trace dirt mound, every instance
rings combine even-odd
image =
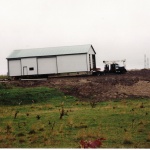
[[[58,88],[66,94],[72,95],[78,97],[80,100],[93,99],[97,101],[102,101],[107,100],[114,99],[135,98],[133,97],[139,98],[150,97],[150,70],[142,69],[144,70],[133,71],[129,71],[128,73],[121,75],[114,75],[96,76],[76,77],[53,78],[51,78],[46,81],[13,81],[14,86],[29,87],[42,86],[46,86],[54,88]]]

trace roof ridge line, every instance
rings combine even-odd
[[[65,47],[69,47],[80,46],[91,45],[93,44],[86,44],[82,45],[76,45],[64,46],[59,46],[47,47],[35,48],[30,48],[20,49],[16,49],[15,51],[19,50],[23,50],[36,49],[40,49],[53,48]]]

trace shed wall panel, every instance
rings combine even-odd
[[[9,60],[8,63],[9,72],[9,76],[21,76],[21,60]]]
[[[90,70],[90,60],[91,62],[89,55],[91,54],[87,54],[87,67],[89,72]]]
[[[81,54],[77,55],[69,55],[61,56],[57,56],[57,63],[58,69],[58,73],[74,72],[88,71],[86,70],[88,70],[87,65],[87,55],[85,54]]]
[[[38,58],[38,74],[56,74],[57,72],[56,57],[53,57],[49,58]]]
[[[21,58],[22,70],[22,75],[36,75],[37,73],[37,59],[35,58],[23,58],[22,60]]]
[[[88,67],[88,71],[90,71],[90,68],[93,69],[93,62],[92,55],[96,55],[91,46],[87,54],[87,61]]]

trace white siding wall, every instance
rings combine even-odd
[[[51,57],[53,58],[38,58],[38,74],[53,74],[57,73],[56,61],[56,57]]]
[[[92,54],[90,54],[91,66],[91,70],[93,67],[93,63],[92,58]]]
[[[88,66],[88,71],[90,71],[90,63],[89,62],[91,62],[91,70],[93,67],[92,54],[88,54],[87,55],[87,59],[88,61],[87,60]],[[90,57],[88,56],[90,55]],[[89,61],[89,59],[90,59],[90,60]]]
[[[23,58],[22,60],[21,58],[22,70],[22,75],[36,75],[37,73],[37,59],[35,58]]]
[[[81,55],[77,54],[79,55],[73,55],[57,56],[57,57],[58,73],[73,72],[87,71],[87,60],[86,56],[88,55],[84,54],[79,54]]]
[[[21,76],[21,61],[19,60],[9,60],[8,63],[9,72],[9,76]]]
[[[95,55],[94,50],[93,52],[92,46],[88,52],[87,57],[87,59],[88,63],[87,61],[88,65],[88,71],[90,71],[90,67],[89,62],[90,61],[91,61],[91,68],[93,68],[92,53],[93,54]],[[89,61],[89,54],[90,55],[90,59]]]
[[[87,64],[87,71],[89,71],[89,61],[88,54],[86,54]]]

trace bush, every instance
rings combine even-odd
[[[13,88],[13,86],[9,84],[4,83],[0,83],[0,89],[9,89]]]

